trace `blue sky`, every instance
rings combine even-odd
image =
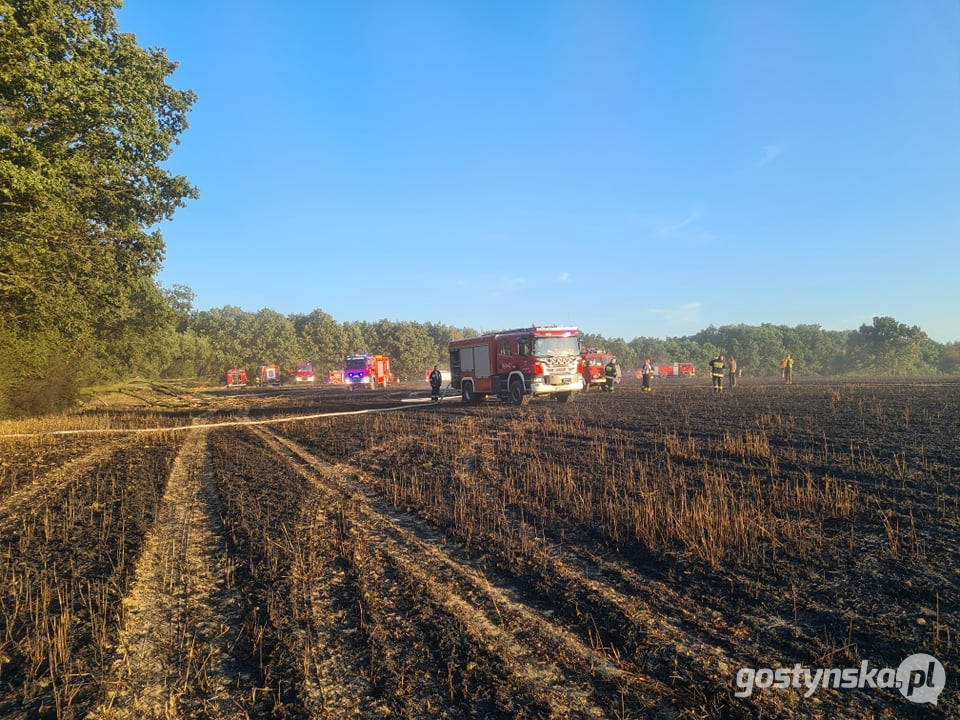
[[[121,28],[181,63],[172,83],[200,96],[169,167],[197,184],[201,195],[161,226],[168,252],[160,282],[191,285],[200,308],[227,304],[302,313],[319,306],[339,320],[407,319],[493,329],[530,323],[575,323],[585,330],[624,337],[686,335],[712,323],[818,323],[829,329],[854,328],[880,314],[922,326],[935,340],[960,340],[960,4],[952,0],[903,2],[337,2],[190,2],[129,0],[119,14]]]

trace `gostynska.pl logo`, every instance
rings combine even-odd
[[[803,689],[803,697],[811,697],[818,689],[897,688],[906,699],[912,702],[937,704],[937,700],[945,685],[946,675],[944,668],[938,659],[928,654],[918,653],[906,657],[897,668],[872,666],[865,659],[858,667],[846,668],[811,668],[796,664],[790,668],[741,668],[736,675],[736,697],[749,697],[756,688],[784,689],[788,688]]]

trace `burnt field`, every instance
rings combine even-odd
[[[716,398],[704,382],[662,381],[649,396],[626,384],[612,394],[591,392],[566,405],[545,400],[518,407],[498,402],[472,407],[455,400],[393,412],[143,435],[74,436],[3,440],[0,468],[0,614],[0,715],[14,717],[566,718],[839,717],[956,717],[960,712],[956,672],[960,655],[960,384],[954,381],[747,383]],[[895,688],[821,689],[805,699],[801,690],[772,688],[737,697],[738,668],[896,666],[914,652],[934,655],[946,668],[947,684],[937,706],[910,703]],[[121,420],[83,418],[90,426],[168,426],[393,406],[426,390],[424,384],[376,394],[314,389],[222,394],[205,413],[126,412]]]

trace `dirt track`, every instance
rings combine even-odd
[[[135,567],[135,583],[130,594],[124,599],[124,620],[115,652],[112,678],[107,683],[107,700],[90,715],[96,718],[168,718],[173,711],[219,718],[245,717],[236,698],[232,669],[233,646],[240,620],[233,608],[228,586],[230,560],[225,557],[223,531],[216,509],[216,499],[210,489],[209,466],[205,465],[206,433],[200,432],[188,436],[171,470],[158,515]]]

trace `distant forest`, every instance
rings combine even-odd
[[[309,358],[320,372],[340,367],[345,354],[364,351],[390,354],[395,375],[415,377],[434,362],[444,363],[446,342],[474,331],[430,322],[339,322],[321,310],[288,316],[266,309],[251,314],[234,307],[197,311],[187,287],[161,288],[154,279],[164,255],[164,242],[155,227],[198,193],[188,180],[164,169],[196,98],[192,91],[175,89],[166,82],[177,66],[160,50],[138,48],[134,36],[118,31],[112,3],[52,1],[16,5],[0,21],[0,418],[69,408],[82,386],[138,376],[194,378],[217,383],[230,366],[252,369],[263,362],[288,367]],[[640,365],[647,355],[657,362],[691,361],[702,367],[717,352],[733,353],[749,375],[774,375],[782,353],[793,352],[797,374],[864,374],[905,375],[955,373],[960,369],[960,344],[938,345],[919,329],[882,316],[854,331],[826,331],[815,325],[710,327],[690,337],[617,339],[586,334],[583,345],[613,351],[627,368]]]
[[[389,321],[340,323],[319,308],[308,314],[284,315],[269,309],[249,313],[233,306],[201,311],[190,310],[191,291],[181,285],[167,295],[177,306],[176,341],[152,356],[158,362],[139,371],[162,376],[217,378],[234,365],[251,371],[261,364],[277,364],[286,369],[307,359],[313,362],[318,373],[341,368],[347,354],[366,352],[390,355],[393,372],[400,377],[416,378],[435,363],[446,366],[448,341],[477,334],[478,330],[435,323]],[[960,372],[960,343],[945,345],[933,341],[918,327],[905,325],[889,317],[877,317],[853,331],[827,331],[816,325],[735,325],[707,328],[691,336],[662,339],[640,336],[628,341],[583,331],[582,347],[599,348],[613,353],[626,368],[640,367],[648,356],[656,363],[691,362],[702,368],[720,352],[735,356],[746,374],[758,376],[778,375],[780,357],[792,352],[797,375],[931,375]]]
[[[259,364],[279,364],[285,371],[306,360],[312,361],[320,381],[329,369],[340,369],[347,354],[366,352],[390,355],[393,373],[401,378],[416,378],[435,363],[447,367],[447,342],[478,333],[475,329],[409,321],[339,322],[319,308],[307,314],[285,315],[269,309],[251,313],[233,306],[198,311],[191,308],[193,293],[181,286],[159,291],[165,302],[151,313],[151,323],[140,323],[123,333],[76,343],[66,334],[16,337],[14,343],[4,343],[0,384],[0,412],[7,417],[64,408],[73,401],[81,385],[133,377],[194,379],[212,383],[224,382],[224,372],[231,367],[245,368],[251,378]],[[693,362],[702,370],[716,354],[734,355],[748,376],[778,376],[780,357],[792,352],[797,375],[871,375],[898,376],[952,374],[960,373],[960,343],[942,344],[933,341],[918,327],[905,325],[889,317],[878,317],[854,331],[828,331],[816,325],[735,325],[707,328],[691,336],[660,339],[640,336],[629,341],[583,332],[582,347],[601,348],[615,355],[625,368],[640,367],[648,356],[656,363]]]

